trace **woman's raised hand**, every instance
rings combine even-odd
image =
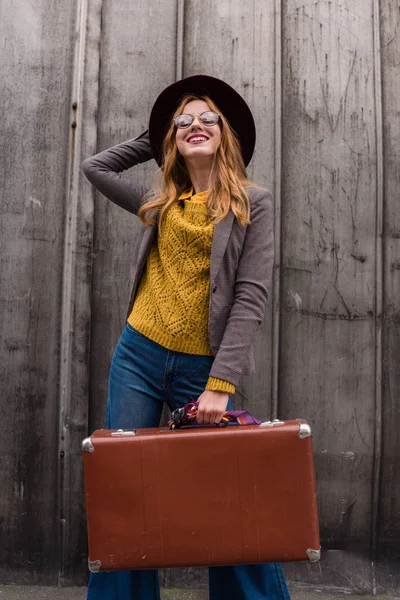
[[[199,405],[196,419],[199,424],[204,423],[208,424],[219,423],[226,410],[229,399],[229,394],[225,392],[205,390],[198,398]]]

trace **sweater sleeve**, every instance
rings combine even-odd
[[[137,214],[147,189],[120,173],[138,164],[143,163],[153,158],[149,140],[148,132],[147,130],[138,137],[105,150],[85,160],[82,165],[83,171],[88,180],[106,197],[127,211]]]
[[[229,382],[213,377],[209,377],[205,390],[216,391],[225,392],[229,394],[235,394],[235,386]]]

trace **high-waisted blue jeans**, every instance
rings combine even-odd
[[[106,423],[107,428],[127,428],[158,427],[164,402],[168,404],[171,411],[188,403],[190,396],[196,399],[204,390],[214,357],[187,354],[168,350],[139,333],[127,324],[119,340],[111,363]],[[238,566],[209,567],[210,600],[290,600],[281,566],[276,563]],[[87,600],[160,600],[158,574],[156,570],[136,570],[91,574],[89,583]],[[182,500],[184,503],[184,490],[182,490]],[[184,505],[176,509],[184,509]]]

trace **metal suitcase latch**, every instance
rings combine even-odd
[[[282,421],[278,419],[274,419],[273,421],[265,421],[259,424],[261,425],[258,426],[263,427],[271,427],[284,424],[284,421]]]
[[[112,431],[111,436],[135,436],[136,434],[136,430],[129,430],[119,429],[115,432],[113,432]]]

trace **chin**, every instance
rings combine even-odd
[[[182,155],[184,159],[189,159],[197,157],[202,158],[207,158],[207,157],[211,159],[213,158],[215,153],[209,151],[209,150],[198,148],[193,148],[191,152],[187,152],[183,155]]]

